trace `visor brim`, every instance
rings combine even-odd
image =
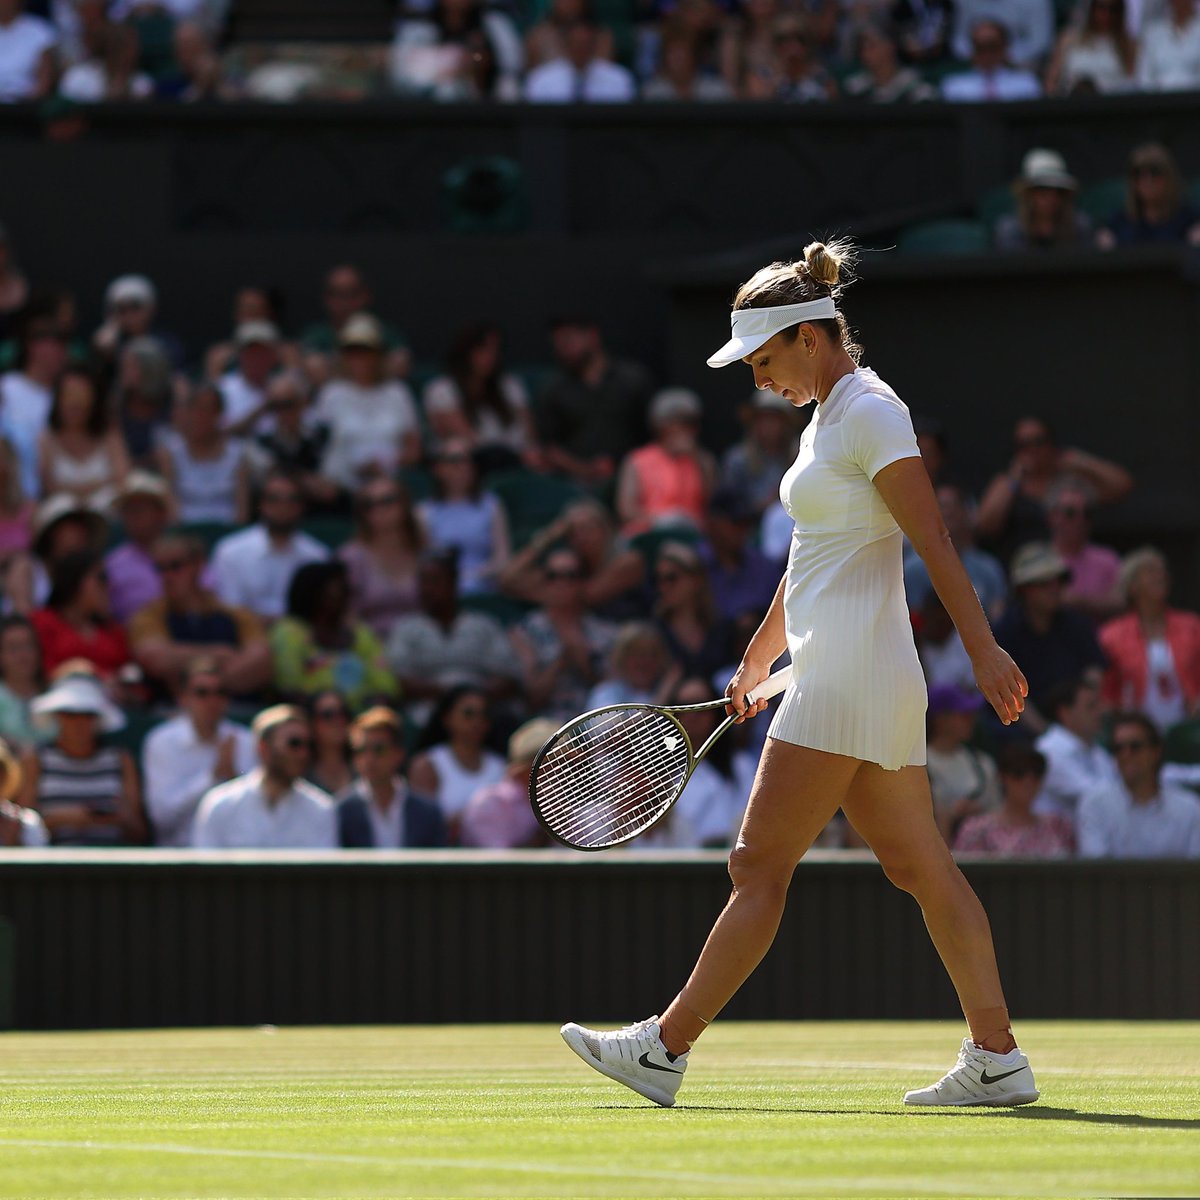
[[[746,337],[733,337],[711,356],[707,360],[707,365],[713,368],[722,368],[741,361],[770,340],[774,333]]]

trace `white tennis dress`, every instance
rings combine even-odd
[[[902,577],[902,533],[872,481],[878,471],[899,459],[920,456],[909,410],[872,370],[859,369],[839,380],[802,435],[796,460],[780,481],[781,500],[794,521],[783,605],[794,674],[770,728],[770,735],[784,741],[873,762],[889,769],[925,764],[926,686],[913,639]]]

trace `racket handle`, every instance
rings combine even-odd
[[[786,689],[792,680],[792,666],[790,662],[786,666],[778,670],[761,682],[746,695],[747,703],[754,703],[760,700],[770,699]]]

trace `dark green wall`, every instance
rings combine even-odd
[[[633,853],[602,858],[535,851],[496,858],[469,852],[225,858],[147,852],[7,854],[0,859],[0,922],[12,926],[11,984],[14,1026],[30,1029],[276,1023],[630,1020],[656,1010],[679,989],[729,889],[719,854],[659,858]],[[966,869],[989,911],[1012,1012],[1021,1017],[1200,1018],[1200,871],[1194,863],[1116,864],[972,863]],[[787,914],[774,949],[726,1013],[739,1018],[955,1018],[956,1002],[912,901],[889,886],[873,859],[812,856],[796,872]]]

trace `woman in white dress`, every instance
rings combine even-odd
[[[795,523],[787,568],[765,618],[751,640],[727,689],[729,711],[752,717],[767,706],[746,699],[786,648],[792,653],[793,679],[774,717],[729,868],[734,888],[685,987],[661,1015],[619,1031],[601,1033],[566,1024],[562,1036],[588,1064],[660,1104],[673,1104],[691,1046],[753,971],[774,940],[795,866],[840,807],[875,853],[892,883],[914,896],[957,991],[970,1030],[954,1068],[936,1085],[907,1093],[906,1104],[1027,1104],[1039,1096],[1027,1060],[1013,1040],[986,914],[953,859],[935,823],[924,759],[925,686],[908,619],[902,576],[903,535],[920,555],[972,658],[977,685],[1006,725],[1018,719],[1027,689],[1022,673],[997,643],[942,521],[905,406],[875,372],[862,368],[838,307],[851,247],[814,243],[799,262],[771,264],[741,286],[734,303],[731,340],[708,361],[716,368],[742,360],[752,367],[756,388],[770,389],[797,406],[818,404],[780,493]]]

